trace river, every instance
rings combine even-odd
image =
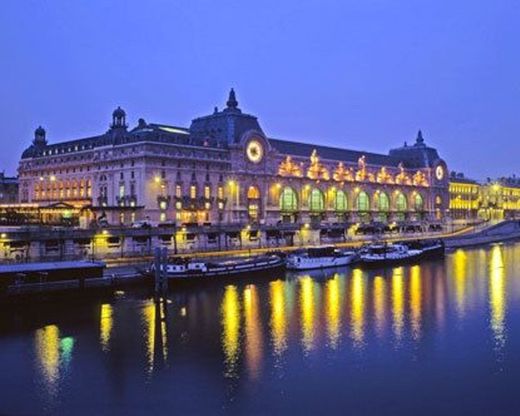
[[[157,304],[140,291],[119,292],[102,300],[28,306],[0,311],[0,414],[218,414],[404,414],[516,414],[520,396],[516,390],[520,377],[520,243],[449,252],[444,260],[378,271],[351,269],[267,276],[263,279],[170,292],[166,303]]]

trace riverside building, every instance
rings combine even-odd
[[[129,225],[139,220],[148,220],[152,223],[174,222],[178,225],[277,224],[281,222],[318,225],[332,223],[350,224],[368,222],[437,222],[443,219],[449,206],[447,166],[436,150],[426,144],[420,131],[414,144],[399,147],[382,154],[275,139],[265,133],[257,118],[241,111],[232,89],[224,109],[193,120],[189,127],[150,123],[142,119],[132,128],[128,127],[125,110],[118,108],[114,111],[109,130],[97,136],[50,143],[43,128],[36,129],[33,142],[23,153],[19,166],[19,199],[22,204],[32,204],[78,215],[83,225],[102,220],[114,225]]]

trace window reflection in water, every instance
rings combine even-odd
[[[102,304],[100,314],[100,341],[101,347],[104,352],[108,352],[110,349],[110,342],[111,334],[113,326],[113,310],[112,305],[108,304]]]
[[[43,381],[47,387],[48,393],[52,395],[56,392],[56,388],[59,377],[60,365],[60,347],[59,330],[56,325],[48,325],[35,331],[35,344],[36,356],[38,367],[43,377]]]
[[[359,268],[352,271],[351,288],[351,296],[350,300],[351,304],[351,334],[355,347],[361,347],[364,339],[364,331],[365,319],[364,315],[365,311],[365,302],[364,298],[365,294],[365,283],[363,273]]]
[[[455,288],[455,295],[456,307],[457,313],[459,318],[463,318],[465,314],[466,302],[466,291],[467,269],[468,265],[467,256],[466,252],[460,249],[454,253],[453,258],[453,272]]]
[[[300,279],[300,303],[302,338],[302,344],[304,352],[307,353],[311,351],[314,347],[315,335],[315,310],[314,281],[310,276],[306,276]]]
[[[161,361],[165,364],[168,352],[167,345],[166,305],[166,301],[162,299],[158,301],[151,299],[146,302],[142,311],[142,320],[144,325],[147,368],[147,374],[151,375],[156,365]]]
[[[59,384],[63,377],[62,373],[66,372],[71,361],[74,345],[74,338],[60,336],[60,331],[57,325],[48,325],[35,331],[34,338],[34,342],[37,367],[40,373],[42,383],[48,396],[53,397],[58,393]]]
[[[493,333],[495,344],[495,348],[499,353],[503,348],[506,341],[505,315],[506,311],[506,285],[502,247],[496,244],[491,250],[489,287],[490,319],[490,325]]]
[[[225,289],[221,307],[222,343],[225,359],[225,370],[224,375],[229,378],[238,378],[238,363],[240,348],[240,306],[237,287],[229,284]]]
[[[375,330],[378,337],[382,337],[384,333],[385,321],[386,295],[386,281],[384,277],[380,276],[376,276],[373,280],[373,303],[375,323]]]
[[[402,338],[404,326],[404,286],[403,267],[393,268],[392,275],[392,302],[393,330],[396,341],[398,341]]]
[[[422,279],[420,266],[416,265],[410,268],[410,286],[409,290],[410,294],[410,315],[412,333],[412,337],[416,340],[420,339],[421,331],[421,321],[422,293]]]
[[[270,283],[270,299],[271,315],[270,324],[273,349],[276,356],[280,357],[287,348],[287,318],[286,316],[287,312],[285,303],[284,288],[285,282],[278,280]]]
[[[331,348],[336,349],[340,340],[341,314],[342,296],[340,282],[344,282],[344,279],[340,279],[339,275],[336,273],[332,279],[327,280],[325,290],[326,311],[327,331],[329,344]]]
[[[244,301],[245,332],[246,338],[245,348],[246,360],[250,377],[255,379],[259,374],[263,351],[263,335],[259,307],[258,291],[255,285],[250,285],[245,288],[243,297]]]

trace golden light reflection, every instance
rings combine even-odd
[[[60,345],[59,330],[56,325],[48,325],[35,331],[35,342],[36,356],[39,368],[45,381],[45,385],[51,395],[56,392],[56,384],[59,378],[60,362]]]
[[[416,340],[420,339],[421,332],[422,292],[422,287],[420,267],[421,266],[415,265],[410,270],[411,275],[410,280],[410,299],[411,317],[412,337]]]
[[[467,265],[467,254],[463,250],[459,249],[454,253],[453,258],[453,265],[455,285],[455,292],[456,308],[459,318],[463,317],[465,313],[466,293],[466,281],[467,273],[466,275]]]
[[[306,276],[300,279],[300,308],[301,314],[302,336],[302,343],[304,352],[308,353],[314,348],[315,334],[315,315],[314,282],[310,276]]]
[[[155,322],[156,316],[155,305],[153,300],[149,300],[145,305],[142,312],[143,316],[142,317],[145,328],[145,332],[146,336],[145,341],[147,364],[148,364],[147,370],[150,375],[153,370],[154,366],[155,335]]]
[[[393,269],[392,280],[392,305],[393,327],[394,335],[397,340],[400,340],[403,334],[404,324],[404,285],[403,268],[399,267]]]
[[[385,279],[381,276],[376,276],[373,281],[373,301],[375,321],[375,328],[377,336],[381,337],[384,333],[385,321],[386,290],[386,283]]]
[[[351,335],[354,341],[354,345],[360,347],[364,339],[364,328],[365,298],[364,300],[365,292],[365,285],[363,273],[360,269],[353,270],[351,285]]]
[[[110,350],[110,342],[111,334],[113,326],[113,307],[109,304],[101,304],[100,323],[100,342],[102,350],[106,352]]]
[[[506,303],[506,283],[505,278],[502,247],[497,245],[492,248],[490,266],[489,294],[490,310],[490,324],[494,336],[496,349],[500,350],[504,347],[506,339],[505,321]]]
[[[244,304],[245,324],[246,342],[245,346],[246,360],[249,373],[252,378],[256,378],[259,373],[263,350],[263,337],[261,325],[261,318],[259,312],[259,301],[257,288],[253,285],[249,285],[244,291]]]
[[[238,362],[240,346],[240,306],[238,294],[236,286],[230,285],[226,287],[221,306],[221,322],[223,330],[222,337],[222,344],[225,357],[225,363],[226,367],[224,376],[232,378],[238,377],[238,370],[237,366]]]
[[[336,273],[333,278],[327,281],[325,291],[327,330],[328,337],[330,346],[334,349],[336,349],[339,343],[340,337],[341,315],[341,305],[340,276]]]
[[[276,356],[280,356],[287,348],[287,323],[285,302],[284,289],[284,282],[280,280],[270,282],[270,295],[271,317],[270,326],[274,352]]]

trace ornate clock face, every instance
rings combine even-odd
[[[254,163],[258,163],[262,160],[264,151],[262,144],[257,140],[252,139],[247,145],[246,152],[247,157],[250,161]]]
[[[439,181],[443,179],[444,175],[444,171],[443,167],[439,165],[439,166],[436,167],[435,172],[436,177]]]

